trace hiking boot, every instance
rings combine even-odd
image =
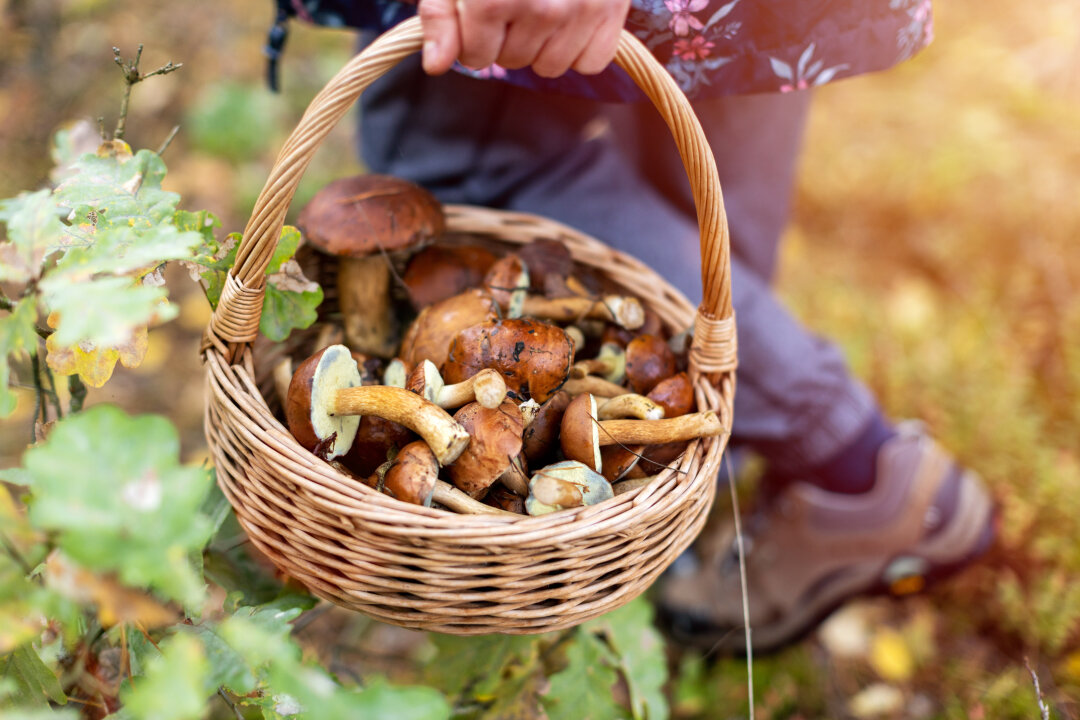
[[[904,423],[879,451],[875,486],[865,493],[854,495],[831,493],[801,481],[788,484],[747,520],[743,529],[752,644],[755,652],[774,650],[803,637],[843,603],[855,596],[880,592],[902,595],[915,592],[967,565],[990,546],[995,530],[993,502],[977,474],[961,467],[914,423]],[[699,563],[677,562],[660,590],[659,613],[674,639],[689,645],[726,652],[745,652],[745,638],[738,555],[733,527],[722,550]]]

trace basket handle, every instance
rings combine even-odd
[[[234,264],[207,329],[204,350],[214,346],[232,362],[257,335],[265,286],[265,273],[275,249],[290,204],[302,176],[318,147],[368,86],[404,58],[420,50],[422,34],[419,18],[410,18],[381,35],[335,75],[311,103],[280,152],[246,226]],[[638,39],[623,30],[614,61],[625,70],[655,105],[672,133],[688,175],[698,217],[704,298],[698,309],[690,359],[693,369],[710,375],[733,371],[736,363],[735,325],[731,301],[728,227],[714,157],[690,103],[666,71]]]

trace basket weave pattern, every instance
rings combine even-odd
[[[314,100],[283,149],[249,221],[227,288],[208,328],[203,350],[207,372],[206,434],[222,488],[253,543],[281,569],[323,598],[396,625],[455,634],[534,633],[570,627],[621,606],[645,590],[701,530],[715,494],[715,480],[727,436],[693,442],[681,460],[646,486],[594,506],[537,517],[468,516],[401,503],[350,478],[301,448],[270,410],[257,386],[257,361],[251,344],[257,332],[265,272],[298,181],[320,142],[368,84],[421,45],[416,20],[400,24],[351,61]],[[668,122],[686,165],[700,218],[705,299],[698,310],[644,264],[566,226],[541,217],[465,206],[447,207],[450,236],[484,236],[512,247],[541,237],[562,240],[578,264],[588,266],[653,310],[670,331],[696,327],[689,366],[699,408],[716,410],[725,428],[731,429],[735,358],[734,321],[730,301],[727,227],[712,155],[688,104],[666,73],[638,42],[625,33],[616,60],[645,91]]]

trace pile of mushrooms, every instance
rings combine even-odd
[[[557,240],[537,240],[501,257],[487,247],[438,243],[445,224],[439,204],[425,190],[398,179],[370,175],[335,182],[320,191],[300,215],[306,242],[341,256],[337,281],[343,341],[326,346],[299,364],[287,387],[284,418],[297,441],[319,459],[400,501],[466,513],[538,515],[597,503],[643,483],[676,460],[690,441],[724,432],[715,412],[695,412],[694,391],[686,373],[685,338],[669,338],[659,319],[632,296],[604,292],[598,280],[576,269],[568,249]]]

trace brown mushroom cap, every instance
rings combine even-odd
[[[401,344],[400,355],[409,366],[413,366],[428,358],[438,367],[442,367],[446,362],[451,342],[459,331],[485,321],[494,319],[497,315],[497,306],[491,296],[482,290],[474,288],[425,308],[409,327]],[[447,382],[460,382],[447,376]]]
[[[500,509],[522,515],[526,514],[525,503],[525,497],[519,495],[501,485],[497,484],[490,487],[489,491],[483,500],[484,504]]]
[[[565,244],[557,240],[540,238],[534,240],[520,248],[517,253],[529,269],[530,291],[552,297],[569,294],[565,287],[565,280],[573,270],[573,259]]]
[[[336,180],[319,190],[298,216],[298,225],[307,242],[322,251],[336,256],[363,257],[384,250],[388,252],[423,245],[441,236],[445,228],[445,220],[441,205],[431,193],[416,184],[391,176],[368,174]]]
[[[386,462],[390,451],[402,448],[415,440],[416,436],[412,431],[397,423],[372,415],[363,415],[353,444],[341,461],[352,472],[362,477],[366,477],[374,473],[379,466]]]
[[[660,336],[649,334],[643,334],[633,339],[626,347],[626,381],[630,388],[637,394],[647,394],[662,380],[675,374],[675,358],[667,344]]]
[[[615,482],[628,474],[638,463],[646,446],[640,446],[624,447],[619,445],[601,447],[602,469],[602,474],[610,482]]]
[[[664,408],[664,417],[676,417],[692,412],[695,407],[695,400],[693,386],[686,372],[681,372],[664,379],[654,386],[647,397],[654,402]]]
[[[458,246],[432,245],[415,254],[409,261],[402,278],[414,307],[420,309],[461,293],[470,288],[479,286],[491,266],[496,260],[496,256],[486,249],[474,246]]]
[[[430,506],[439,471],[439,464],[434,454],[425,442],[417,441],[403,446],[384,475],[383,484],[383,491],[390,496],[407,503]]]
[[[521,400],[532,398],[544,403],[566,381],[573,358],[573,344],[564,331],[557,326],[527,318],[483,321],[458,332],[451,343],[443,369],[444,379],[451,384],[464,381],[484,368],[492,368],[503,374],[508,391]]]
[[[596,400],[591,394],[586,393],[576,397],[567,407],[563,415],[560,430],[560,443],[565,457],[569,460],[574,460],[584,464],[594,471],[600,472],[602,465],[600,452],[599,425],[596,417],[597,413]]]
[[[524,452],[530,464],[539,466],[545,464],[557,446],[555,442],[558,435],[563,415],[572,398],[569,393],[559,390],[541,405],[534,418],[526,427],[524,433]]]
[[[490,268],[484,279],[484,287],[491,295],[503,311],[503,316],[509,318],[521,317],[522,308],[529,285],[529,271],[526,265],[518,255],[510,253],[496,261]]]
[[[454,415],[454,419],[468,431],[471,439],[465,450],[448,469],[450,478],[454,485],[472,497],[477,498],[483,497],[489,486],[503,474],[521,450],[523,425],[520,412],[512,401],[506,401],[498,409],[487,409],[474,402],[464,406]]]

